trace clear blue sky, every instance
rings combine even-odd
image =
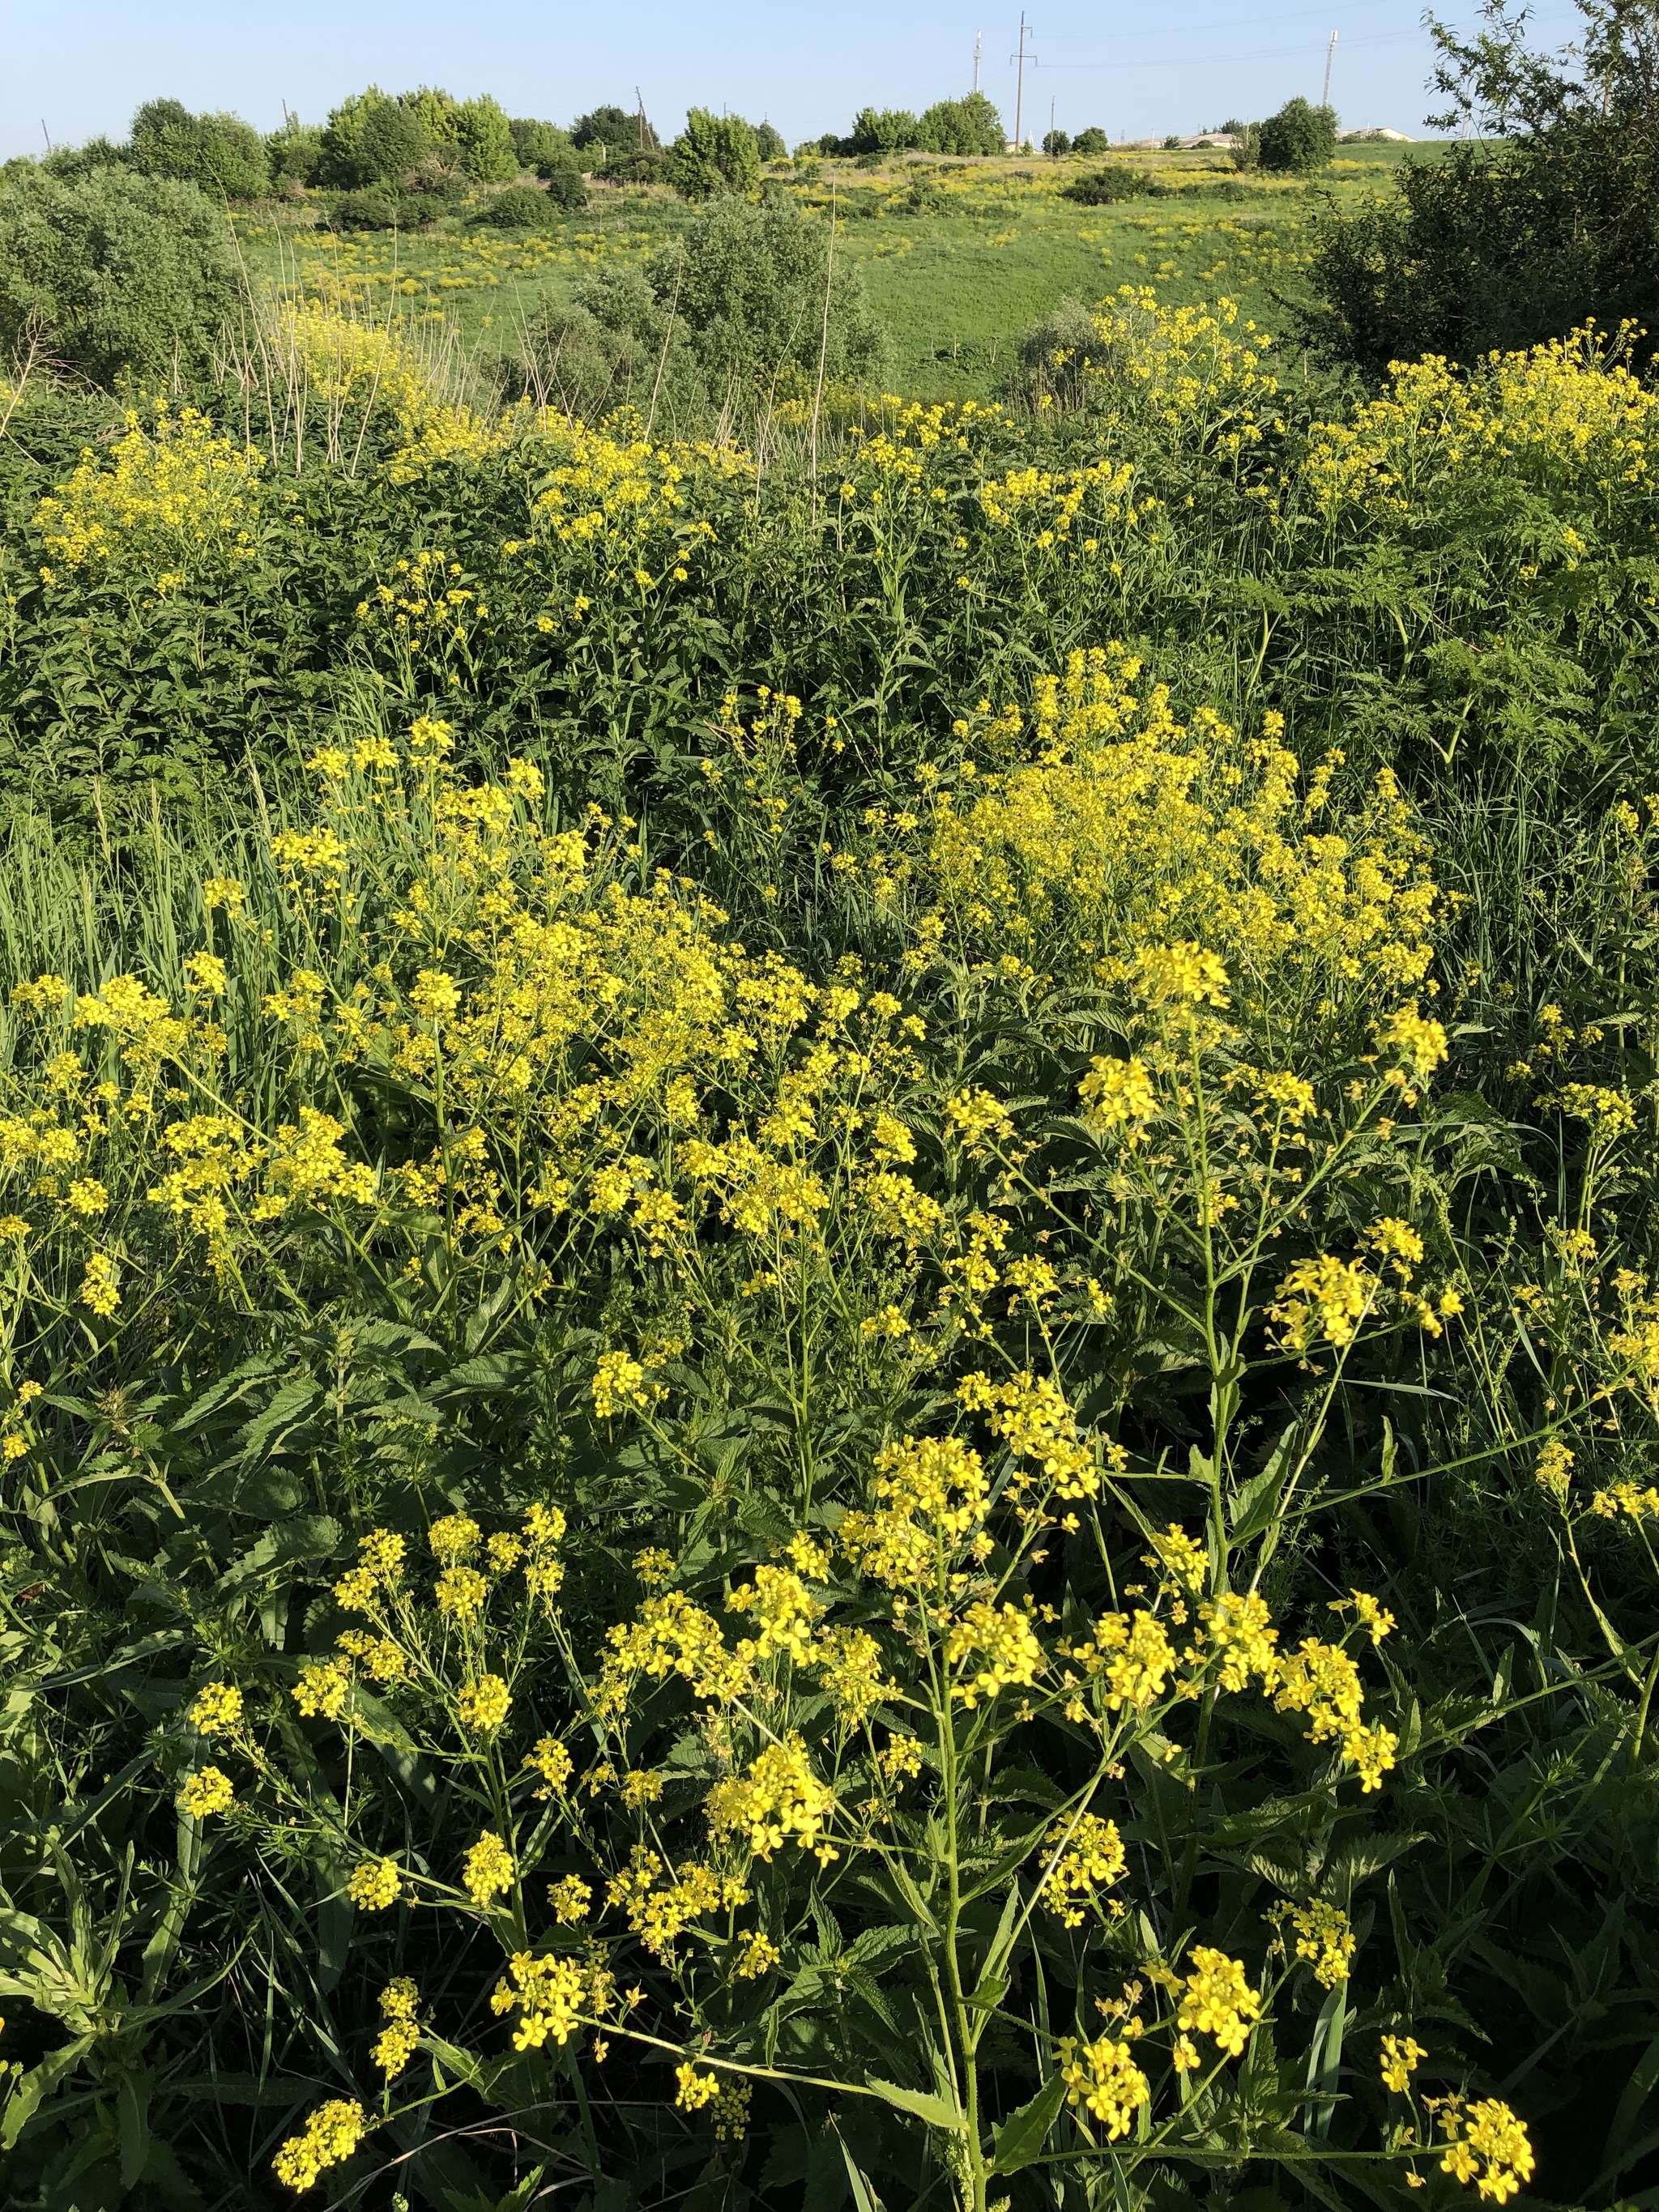
[[[283,102],[309,121],[370,80],[392,91],[428,82],[462,95],[489,90],[513,112],[564,121],[601,100],[630,105],[638,82],[653,120],[670,136],[691,103],[769,118],[791,141],[846,128],[860,104],[919,107],[970,87],[975,31],[983,33],[981,83],[1013,127],[1018,7],[979,0],[844,1],[812,9],[750,1],[614,0],[579,8],[553,0],[494,0],[462,8],[433,0],[0,0],[0,154],[41,151],[43,121],[54,143],[73,143],[100,131],[118,137],[140,100],[167,94],[196,108],[231,108],[264,129],[280,123]],[[1331,96],[1346,125],[1421,131],[1431,51],[1413,0],[1164,0],[1163,5],[1091,7],[1081,0],[1031,0],[1024,118],[1027,134],[1040,137],[1050,117],[1073,131],[1097,122],[1115,137],[1190,131],[1271,111],[1294,93],[1318,98],[1330,31],[1339,33]],[[1569,35],[1577,19],[1570,0],[1540,0],[1534,34],[1550,43]],[[1475,0],[1442,0],[1447,17],[1468,24]]]

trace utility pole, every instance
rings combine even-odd
[[[982,45],[982,32],[976,32],[974,61],[974,70],[973,90],[976,95],[980,90],[981,68]]]
[[[1332,69],[1338,35],[1334,29],[1331,34],[1327,58],[1322,104],[1328,107]]]
[[[641,89],[636,83],[636,104],[638,118],[638,140],[640,151],[644,152],[647,122]]]
[[[1018,63],[1016,127],[1014,136],[1016,152],[1024,144],[1023,130],[1023,76],[1025,59],[1028,27],[1024,15],[1022,11],[1019,32],[1019,46],[1016,58]]]

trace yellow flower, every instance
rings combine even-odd
[[[204,1735],[235,1734],[240,1728],[243,1718],[243,1698],[240,1690],[221,1682],[206,1685],[198,1694],[188,1710],[189,1723]]]
[[[451,1514],[433,1523],[428,1532],[428,1543],[434,1556],[447,1565],[468,1557],[478,1547],[482,1534],[477,1523],[469,1516],[462,1514]]]
[[[1260,1992],[1249,1986],[1243,1965],[1211,1947],[1196,1946],[1190,1954],[1194,1970],[1187,1978],[1176,2022],[1181,2030],[1195,2028],[1212,2036],[1224,2052],[1237,2057],[1244,2049],[1251,2028],[1262,2014]]]
[[[1282,1340],[1287,1350],[1302,1352],[1321,1337],[1340,1347],[1352,1344],[1375,1292],[1375,1282],[1358,1262],[1343,1262],[1328,1254],[1297,1263],[1280,1281],[1276,1302],[1268,1307],[1269,1317],[1280,1323]]]
[[[592,1894],[591,1886],[573,1874],[549,1886],[547,1894],[556,1920],[563,1926],[579,1923],[587,1917]]]
[[[404,2070],[417,2045],[420,2034],[416,2021],[419,1994],[415,1982],[407,1976],[397,1978],[380,1994],[379,2007],[389,2023],[374,2045],[372,2055],[377,2066],[390,2081]]]
[[[569,1959],[520,1952],[509,1960],[507,1977],[499,1983],[490,1999],[491,2010],[499,2016],[517,2009],[520,2018],[513,2039],[515,2051],[542,2048],[550,2038],[562,2046],[576,2027],[586,1984],[581,1967]]]
[[[573,1763],[568,1751],[550,1735],[543,1735],[522,1761],[523,1767],[534,1769],[541,1774],[547,1788],[536,1793],[538,1798],[545,1798],[550,1791],[563,1791],[570,1778]]]
[[[813,1774],[803,1738],[793,1733],[784,1741],[772,1743],[752,1762],[747,1773],[717,1784],[707,1800],[706,1814],[711,1835],[735,1832],[742,1836],[753,1853],[768,1861],[788,1838],[803,1849],[814,1849],[822,1861],[833,1860],[838,1854],[820,1840],[824,1822],[836,1809],[834,1792]]]
[[[1455,2105],[1440,2113],[1442,2129],[1454,2139],[1441,2162],[1441,2169],[1463,2183],[1474,2182],[1480,2197],[1502,2204],[1533,2177],[1534,2160],[1525,2126],[1510,2107],[1501,2100],[1488,2098],[1462,2109]]]
[[[1068,1929],[1083,1925],[1085,1904],[1098,1913],[1103,1911],[1098,1892],[1121,1879],[1127,1869],[1127,1856],[1117,1825],[1085,1811],[1074,1822],[1062,1819],[1048,1832],[1045,1848],[1060,1852],[1043,1882],[1043,1893],[1048,1904]]]
[[[477,1905],[487,1906],[493,1897],[511,1888],[516,1875],[514,1861],[501,1837],[487,1830],[466,1852],[463,1871],[463,1884]]]
[[[216,1766],[209,1765],[200,1768],[187,1779],[178,1800],[179,1808],[189,1816],[199,1819],[228,1810],[234,1802],[234,1788],[228,1776]]]
[[[676,2105],[683,2109],[696,2111],[713,2102],[720,2093],[719,2077],[713,2073],[700,2073],[694,2065],[687,2063],[680,2064],[676,2072],[677,2088]]]
[[[99,1317],[106,1319],[113,1316],[121,1304],[117,1264],[110,1255],[94,1252],[85,1262],[82,1282],[78,1294],[80,1302]]]
[[[1400,2038],[1384,2034],[1381,2039],[1381,2078],[1387,2089],[1402,2094],[1408,2087],[1411,2076],[1428,2051],[1411,2037]]]
[[[402,1871],[394,1857],[362,1861],[353,1871],[347,1884],[349,1899],[356,1909],[373,1911],[387,1909],[398,1901],[402,1891]]]
[[[501,1726],[510,1708],[511,1698],[506,1681],[497,1674],[486,1674],[465,1683],[459,1693],[458,1706],[462,1723],[478,1733],[492,1733]]]
[[[738,1978],[758,1979],[779,1963],[781,1954],[777,1947],[768,1936],[758,1931],[751,1931],[741,1940],[736,1969]]]
[[[332,2100],[311,2115],[302,2134],[286,2140],[272,2163],[278,2179],[298,2192],[310,2188],[325,2169],[349,2160],[368,2130],[363,2107],[356,2101]]]
[[[1150,2102],[1150,2087],[1146,2076],[1133,2063],[1130,2042],[1104,2038],[1092,2044],[1066,2036],[1056,2047],[1059,2072],[1071,2104],[1084,2106],[1092,2116],[1104,2124],[1109,2142],[1126,2136],[1137,2112]]]
[[[1296,1937],[1295,1955],[1313,1964],[1316,1979],[1328,1989],[1348,1978],[1349,1966],[1357,1943],[1346,1915],[1338,1908],[1322,1900],[1315,1900],[1307,1905],[1292,1908],[1289,1916]]]
[[[302,1717],[337,1719],[343,1710],[351,1680],[349,1668],[343,1660],[332,1659],[303,1663],[292,1694]]]
[[[953,1683],[951,1694],[955,1699],[973,1711],[981,1698],[993,1698],[1008,1686],[1030,1687],[1046,1662],[1046,1656],[1032,1629],[1028,1613],[1006,1601],[1000,1607],[982,1600],[973,1604],[951,1628],[945,1640],[945,1662],[952,1671],[965,1669],[964,1678]]]

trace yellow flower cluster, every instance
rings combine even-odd
[[[1060,2076],[1066,2086],[1068,2102],[1083,2107],[1104,2125],[1109,2142],[1126,2136],[1137,2112],[1150,2102],[1151,2090],[1146,2075],[1134,2063],[1129,2041],[1104,2038],[1091,2043],[1068,2037],[1060,2039],[1055,2049]]]
[[[520,1952],[510,1958],[507,1977],[499,1982],[490,1998],[490,2008],[498,2017],[516,2011],[519,2015],[513,2039],[514,2051],[542,2048],[550,2039],[562,2046],[575,2029],[590,1978],[581,1967],[568,1958]]]
[[[706,1811],[711,1835],[737,1834],[753,1854],[769,1862],[774,1852],[792,1838],[800,1849],[813,1850],[822,1863],[832,1861],[839,1855],[822,1836],[824,1824],[836,1805],[833,1790],[816,1776],[803,1738],[793,1732],[785,1741],[770,1744],[751,1762],[747,1773],[717,1784],[707,1800]]]
[[[1474,2182],[1479,2197],[1502,2204],[1532,2179],[1535,2161],[1525,2125],[1503,2100],[1487,2098],[1465,2106],[1454,2101],[1439,2113],[1441,2128],[1453,2140],[1440,2162],[1441,2169],[1465,2185]]]
[[[301,2135],[289,2138],[279,2148],[272,2165],[278,2179],[298,2193],[312,2187],[327,2168],[343,2163],[352,2156],[368,2131],[368,2122],[362,2106],[354,2100],[336,2100],[325,2104],[311,2115]]]
[[[58,581],[58,571],[95,571],[123,575],[162,597],[198,577],[214,562],[251,560],[257,555],[260,520],[260,477],[265,457],[217,434],[204,415],[188,407],[173,415],[162,406],[145,429],[136,410],[127,411],[125,434],[104,458],[86,451],[70,477],[39,504],[34,521],[52,565],[40,570],[48,586]]]
[[[1434,513],[1454,483],[1486,483],[1513,476],[1539,489],[1598,493],[1605,504],[1646,495],[1651,484],[1651,447],[1659,398],[1620,361],[1603,334],[1586,326],[1525,352],[1491,353],[1463,371],[1439,356],[1393,366],[1388,391],[1341,422],[1318,425],[1310,435],[1304,472],[1316,504],[1332,520],[1350,508],[1414,516]],[[1563,523],[1542,541],[1541,557],[1570,570],[1578,565],[1584,542]]]
[[[398,1977],[382,1990],[378,2002],[387,2024],[373,2045],[372,2056],[375,2063],[388,2081],[403,2072],[417,2047],[420,2032],[416,2021],[418,1992],[415,1982],[410,1977]]]
[[[1262,2017],[1261,1992],[1249,1986],[1243,1965],[1212,1947],[1196,1946],[1191,1953],[1192,1972],[1187,1977],[1176,2021],[1182,2031],[1194,2029],[1212,2036],[1224,2052],[1234,2057],[1242,2054],[1252,2027]]]
[[[1103,1911],[1099,1893],[1121,1879],[1127,1869],[1127,1856],[1116,1823],[1085,1811],[1073,1821],[1061,1820],[1049,1832],[1046,1844],[1056,1855],[1043,1883],[1043,1898],[1066,1927],[1074,1929],[1084,1924],[1085,1905],[1098,1914]],[[1118,1917],[1123,1909],[1114,1901],[1109,1905],[1111,1917]]]

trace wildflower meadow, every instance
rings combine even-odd
[[[1358,2212],[1391,2205],[1646,2206],[1658,2182],[1659,1262],[1656,398],[1632,331],[1588,325],[1532,347],[1345,382],[1224,295],[1176,301],[1135,280],[1035,338],[1000,398],[896,398],[822,346],[730,373],[681,433],[647,376],[594,422],[502,383],[386,269],[380,290],[312,280],[256,291],[191,376],[96,387],[23,361],[8,386],[0,684],[0,2199],[46,2212],[327,2204],[447,2212]]]

